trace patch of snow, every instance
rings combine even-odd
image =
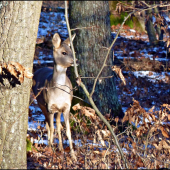
[[[35,60],[34,59],[33,64],[42,64],[53,63],[53,60],[45,60],[47,61],[41,60]]]
[[[33,120],[41,121],[45,121],[45,116],[42,114],[38,115],[33,115],[31,116],[35,119]]]
[[[133,52],[135,51],[133,51],[129,52],[130,55],[135,53]]]
[[[144,167],[143,167],[139,167],[136,169],[148,169]]]
[[[37,129],[37,125],[38,127],[37,123],[33,123],[32,121],[30,122],[28,122],[28,130],[31,130],[36,131]]]
[[[133,29],[128,29],[132,32],[137,32]]]
[[[134,71],[133,73],[137,78],[140,77],[147,77],[149,81],[155,82],[157,80],[163,80],[164,82],[165,78],[165,72],[158,73],[151,71]],[[152,73],[152,75],[149,75],[149,73]],[[170,73],[166,73],[169,75],[170,75]]]
[[[30,111],[31,109],[32,114],[34,114],[39,111],[42,112],[40,108],[35,106],[29,106]]]
[[[56,30],[56,32],[61,32],[58,29],[62,27],[62,29],[65,29],[67,31],[66,23],[65,20],[64,13],[60,12],[51,12],[47,13],[45,12],[41,12],[40,20],[39,25],[37,37],[39,38],[43,36],[45,36],[49,33],[47,32],[51,32],[51,30]],[[64,25],[64,28],[63,27]]]
[[[153,15],[152,17],[153,25],[156,21],[156,19]]]
[[[40,140],[34,139],[34,143],[43,144],[48,145],[48,140],[44,140],[42,139]]]
[[[42,60],[47,57],[46,54],[45,56],[41,50],[39,53],[39,60]],[[53,59],[53,55],[49,54],[48,53],[48,59]],[[36,60],[35,59],[35,61],[36,61]]]
[[[128,107],[122,107],[123,112],[125,113]]]

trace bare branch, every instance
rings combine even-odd
[[[97,77],[81,77],[81,79],[87,79],[88,78],[95,79]],[[111,78],[115,75],[111,75],[113,76],[101,77],[100,78],[100,79]]]
[[[134,12],[129,13],[127,17],[125,18],[118,31],[117,34],[112,43],[108,50],[108,51],[103,64],[94,82],[91,94],[90,95],[91,98],[93,94],[94,93],[96,84],[99,77],[106,64],[107,59],[112,48],[121,30],[125,22],[132,14],[136,12],[137,11],[132,11]]]
[[[92,28],[97,26],[91,26],[89,27],[84,27],[72,29],[70,30],[73,31],[81,29],[87,29]]]

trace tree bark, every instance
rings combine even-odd
[[[81,28],[75,31],[76,33],[76,37],[73,43],[75,48],[76,54],[77,59],[78,57],[79,63],[79,74],[83,77],[92,77],[94,78],[82,79],[85,84],[89,92],[91,92],[94,81],[94,79],[97,75],[104,61],[105,57],[107,53],[107,49],[111,43],[111,38],[110,19],[109,6],[108,1],[69,1],[69,20],[71,29],[77,28]],[[123,117],[123,114],[121,106],[118,101],[118,98],[115,85],[114,77],[112,78],[100,78],[96,85],[95,92],[93,95],[93,99],[95,103],[99,109],[103,114],[110,113],[115,116]],[[109,65],[104,68],[100,77],[106,77],[114,75],[113,71],[111,70],[112,60],[111,54],[106,64]],[[84,92],[79,87],[79,91],[74,95],[79,95],[87,101],[89,100],[85,97]],[[86,27],[85,29],[81,27]]]
[[[0,169],[11,169],[15,168],[20,169],[27,169],[26,150],[26,139],[28,119],[28,111],[30,94],[30,90],[32,86],[32,79],[25,78],[22,84],[12,81],[14,80],[12,75],[8,74],[9,75],[0,75]],[[33,61],[37,34],[42,2],[38,1],[0,1],[0,18],[1,22],[0,27],[0,32],[1,36],[0,43],[0,62],[4,63],[8,63],[10,61],[18,62],[25,67],[30,68],[30,73],[33,66]]]
[[[148,17],[146,23],[146,28],[148,35],[150,44],[156,45],[158,42],[156,38],[156,32],[152,22],[152,16],[151,12],[152,14],[152,9],[148,9],[150,10],[147,10],[147,13]]]
[[[156,28],[156,32],[158,35],[159,40],[159,44],[160,46],[164,46],[163,38],[164,32],[164,30],[160,28],[162,27],[160,26],[164,26],[162,24],[158,23],[157,22]],[[155,11],[156,15],[161,14],[161,10],[160,12],[158,7],[156,8],[154,8],[154,13]]]

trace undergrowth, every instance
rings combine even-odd
[[[118,16],[110,15],[110,21],[111,25],[116,25],[121,24],[124,20],[124,18],[129,14],[127,12],[123,12],[119,15],[121,16],[116,17]],[[131,18],[128,18],[125,23],[125,25],[127,25],[131,28],[133,28],[134,24],[133,26],[133,22]]]

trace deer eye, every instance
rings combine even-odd
[[[63,56],[64,55],[68,54],[66,52],[62,52]]]

